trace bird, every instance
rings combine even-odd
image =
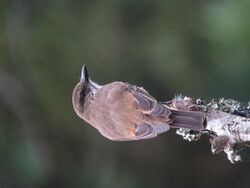
[[[72,100],[73,108],[77,115],[86,122],[95,128],[105,137],[114,141],[129,141],[153,138],[167,131],[171,128],[182,128],[189,129],[193,131],[202,131],[206,126],[206,117],[203,112],[195,111],[185,111],[171,108],[158,101],[143,88],[128,83],[117,81],[103,85],[99,85],[90,79],[86,65],[82,65],[80,80],[76,85],[72,94]]]

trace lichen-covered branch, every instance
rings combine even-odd
[[[250,159],[250,103],[244,107],[238,102],[234,100],[230,99],[225,99],[223,98],[216,100],[215,99],[209,102],[199,99],[195,101],[187,97],[180,97],[180,96],[165,104],[171,107],[176,108],[181,110],[196,111],[201,111],[206,114],[207,119],[207,123],[206,130],[200,132],[196,132],[185,129],[178,129],[177,134],[181,135],[185,140],[192,141],[197,141],[201,136],[205,134],[210,136],[211,149],[214,154],[217,154],[223,151],[227,154],[228,159],[233,163],[239,161],[245,161]]]

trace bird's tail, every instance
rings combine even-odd
[[[173,120],[172,121],[170,124],[171,127],[176,128],[186,128],[195,131],[200,131],[206,128],[206,119],[205,114],[201,113],[203,112],[189,111],[184,111],[172,110],[171,109],[172,113],[169,117]]]

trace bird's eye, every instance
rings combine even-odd
[[[83,91],[81,91],[80,94],[80,100],[83,101],[84,99],[84,95],[85,95]]]

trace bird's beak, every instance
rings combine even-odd
[[[91,91],[95,91],[99,88],[101,87],[101,86],[95,83],[89,79],[88,71],[87,70],[87,66],[84,64],[82,68],[81,73],[80,82],[84,83],[89,87]]]
[[[81,78],[80,79],[81,81],[89,83],[89,78],[87,68],[88,67],[84,64],[81,71]]]

